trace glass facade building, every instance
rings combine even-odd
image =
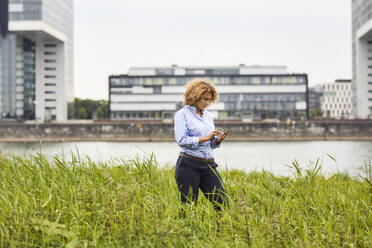
[[[242,65],[235,67],[179,67],[175,66],[164,68],[131,68],[128,74],[109,77],[109,97],[110,119],[154,118],[172,118],[174,113],[183,106],[183,99],[184,85],[196,77],[207,77],[215,84],[219,94],[218,102],[212,105],[209,109],[216,118],[224,119],[245,118],[279,118],[308,116],[307,79],[307,74],[288,74],[285,67],[252,67]]]
[[[353,102],[353,116],[359,118],[372,118],[372,0],[352,0],[352,64],[353,78],[352,82]]]
[[[68,105],[73,106],[74,96],[73,85],[73,0],[8,0],[6,4],[8,8],[8,34],[0,39],[0,67],[1,115],[1,119],[32,120],[37,120],[41,121],[52,120],[62,121],[68,119]]]

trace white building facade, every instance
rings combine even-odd
[[[2,0],[3,7],[7,3],[8,11],[8,33],[0,38],[0,85],[1,119],[32,120],[42,121],[51,120],[64,121],[68,119],[68,109],[72,110],[74,100],[73,83],[73,0],[68,0]]]
[[[223,119],[242,118],[274,118],[304,116],[308,116],[307,101],[307,74],[288,74],[286,66],[249,66],[241,65],[228,67],[181,67],[177,66],[165,67],[131,68],[128,74],[113,76],[109,76],[109,110],[110,118],[114,120],[127,119],[161,119],[172,118],[174,113],[183,106],[183,95],[186,83],[197,77],[207,77],[215,84],[219,94],[218,102],[209,107],[209,111],[217,118]]]
[[[353,81],[352,87],[353,95],[353,105],[354,117],[363,118],[372,118],[372,0],[352,0],[352,51]]]
[[[352,106],[352,89],[351,80],[337,80],[333,83],[325,84],[322,88],[323,94],[321,104],[321,108],[323,113],[323,117],[328,118],[334,118],[338,119],[351,118],[353,117]]]

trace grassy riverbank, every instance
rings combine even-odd
[[[101,247],[284,247],[372,247],[372,193],[371,172],[358,179],[353,179],[343,173],[326,178],[319,174],[319,165],[313,165],[313,170],[301,171],[296,163],[293,164],[294,173],[293,177],[276,177],[266,172],[254,172],[247,174],[238,170],[226,171],[221,173],[225,182],[231,205],[219,217],[202,194],[197,206],[191,205],[185,209],[186,218],[180,217],[180,207],[177,189],[174,179],[174,168],[159,167],[153,157],[128,161],[114,161],[99,163],[87,160],[83,162],[76,156],[69,162],[57,157],[52,161],[48,161],[42,156],[37,155],[29,157],[8,157],[0,156],[0,247]]]

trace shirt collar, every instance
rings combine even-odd
[[[194,106],[190,105],[186,105],[186,107],[188,107],[192,112],[196,114],[196,108]],[[201,110],[202,115],[204,115],[204,110]]]

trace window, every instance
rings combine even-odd
[[[9,8],[8,11],[11,12],[23,12],[24,10],[24,8],[23,3],[9,3],[8,8]]]
[[[161,86],[154,86],[153,89],[153,94],[161,94]]]
[[[43,85],[48,86],[56,86],[56,83],[46,83]]]
[[[45,99],[46,102],[56,102],[56,99]]]
[[[56,91],[45,91],[45,94],[56,94]]]
[[[46,63],[56,63],[56,60],[54,59],[47,59],[43,61]]]
[[[48,51],[43,53],[45,54],[43,55],[56,55],[56,52],[52,52]]]
[[[53,67],[46,67],[45,70],[48,71],[54,71],[57,69]]]
[[[45,78],[56,78],[56,76],[54,75],[45,75]]]
[[[44,44],[44,47],[49,48],[57,47],[57,45],[55,44]]]

